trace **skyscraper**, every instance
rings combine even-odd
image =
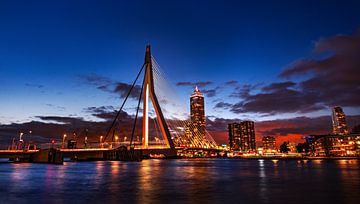
[[[229,143],[231,151],[232,150],[240,150],[240,137],[241,139],[240,131],[240,123],[230,123],[232,124],[228,124]]]
[[[206,125],[205,116],[204,97],[203,95],[198,88],[199,87],[195,87],[195,89],[191,96],[190,97],[190,107],[191,121],[196,128],[197,128],[200,133],[200,134],[205,135],[205,129]]]
[[[243,121],[239,123],[232,123],[228,125],[229,137],[230,148],[233,150],[239,150],[243,152],[254,151],[256,150],[255,132],[254,127],[254,122],[252,121]]]
[[[349,134],[349,131],[346,122],[345,115],[342,109],[343,108],[336,106],[338,107],[333,107],[332,112],[332,116],[333,130],[333,134],[341,135],[345,135]]]
[[[244,121],[240,123],[241,125],[241,150],[246,151],[255,151],[256,149],[255,133],[254,126],[254,122],[252,121]]]

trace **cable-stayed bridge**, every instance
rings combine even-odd
[[[59,152],[74,156],[78,155],[81,157],[90,153],[97,156],[100,152],[103,157],[116,158],[118,150],[125,151],[134,151],[141,152],[142,155],[163,155],[167,157],[176,157],[177,151],[186,149],[201,150],[217,150],[217,144],[211,136],[206,130],[200,131],[201,129],[198,124],[190,119],[185,103],[182,103],[179,97],[174,90],[159,65],[151,54],[150,46],[146,46],[145,60],[126,95],[115,117],[108,128],[105,136],[100,136],[98,144],[92,144],[80,149],[65,147],[64,143],[65,137],[62,144],[42,144],[43,148],[50,147],[58,147]],[[131,130],[126,141],[119,142],[118,136],[123,124],[121,117],[126,105],[135,110]],[[1,150],[0,155],[11,155],[12,150],[7,151]],[[130,96],[138,95],[136,101],[131,101]],[[16,149],[16,155],[21,154]]]

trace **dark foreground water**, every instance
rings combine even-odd
[[[17,164],[0,162],[0,203],[137,203],[360,203],[360,160],[349,160],[327,161],[323,160],[307,161],[285,160],[287,161],[226,159],[194,159],[192,160],[146,160],[139,162],[67,162],[63,165],[30,164],[26,163]]]

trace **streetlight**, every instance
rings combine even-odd
[[[29,136],[28,149],[29,151],[31,148],[32,143],[33,145],[32,139],[32,130],[29,130]],[[35,146],[33,146],[33,147],[34,147]]]
[[[32,130],[29,130],[29,140],[31,143]]]
[[[103,136],[100,136],[100,147],[102,147],[102,144]]]
[[[115,136],[115,142],[118,143],[119,137],[117,136]]]
[[[22,138],[24,134],[25,133],[21,132],[19,134],[19,141],[18,148],[19,150],[22,149],[23,139]]]
[[[23,142],[22,136],[25,134],[22,132],[20,132],[20,136],[19,141],[22,142]]]
[[[88,139],[86,135],[84,141],[85,148],[87,148]]]
[[[64,134],[63,137],[62,144],[62,148],[66,147],[65,146],[65,142],[67,135],[68,134]]]

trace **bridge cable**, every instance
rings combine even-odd
[[[140,106],[143,90],[145,81],[145,77],[144,78],[140,92],[137,108],[134,122],[132,130],[131,138],[130,143],[130,148],[131,148],[133,140],[134,132],[135,132],[136,124],[138,116],[138,114]],[[147,68],[145,71],[144,77],[145,75],[146,77]]]
[[[136,83],[146,63],[144,63],[141,68],[136,77],[131,87],[128,92],[126,97],[123,102],[116,115],[116,116],[111,125],[108,129],[105,137],[103,141],[106,141],[106,139],[108,136],[111,130],[114,126],[124,106],[127,100],[131,93],[131,92],[135,86]]]

